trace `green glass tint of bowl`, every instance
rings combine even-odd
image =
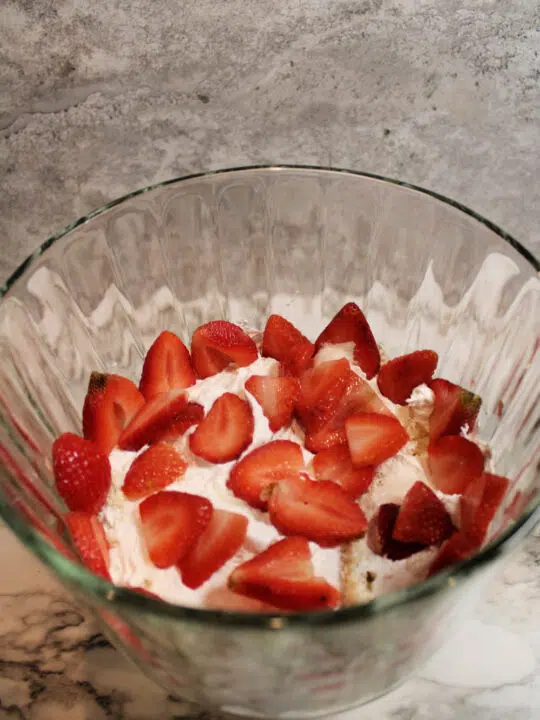
[[[60,577],[81,604],[98,615],[109,637],[173,694],[222,711],[267,717],[308,718],[353,706],[387,691],[412,673],[442,642],[470,604],[475,589],[497,559],[527,535],[538,516],[540,282],[537,261],[496,227],[448,200],[401,183],[356,173],[312,168],[245,168],[177,180],[130,195],[85,218],[50,240],[23,265],[5,287],[0,305],[0,513],[19,538]],[[63,508],[52,483],[50,455],[52,439],[65,430],[80,432],[82,404],[91,370],[98,369],[138,378],[145,352],[160,330],[169,328],[189,343],[192,330],[209,319],[225,318],[253,329],[262,328],[270,312],[282,313],[313,338],[344,303],[352,298],[365,310],[376,337],[390,356],[428,347],[440,353],[439,375],[477,391],[483,398],[479,435],[491,445],[497,470],[513,482],[490,545],[476,557],[439,576],[366,604],[333,612],[275,617],[214,612],[168,605],[113,586],[87,572],[73,556],[61,519]]]

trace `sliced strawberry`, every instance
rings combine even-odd
[[[142,533],[150,559],[157,568],[167,568],[181,561],[207,526],[211,519],[213,511],[212,503],[206,498],[196,495],[173,491],[161,491],[143,500],[139,507]]]
[[[204,596],[204,607],[211,609],[238,612],[256,612],[260,613],[267,612],[279,612],[280,610],[274,606],[264,602],[238,594],[227,587],[214,588]]]
[[[467,426],[470,433],[474,429],[478,413],[482,402],[480,397],[469,391],[444,379],[438,378],[430,381],[428,385],[434,394],[434,401],[432,413],[430,417],[429,429],[430,439],[434,440],[444,435],[456,435],[460,433],[462,427]]]
[[[487,473],[483,473],[468,484],[460,500],[461,522],[461,532],[480,544],[484,541],[488,528],[500,505],[509,486],[509,482],[507,478]]]
[[[252,376],[245,382],[245,389],[255,397],[269,423],[270,431],[275,432],[290,423],[295,406],[299,396],[299,384],[297,379],[293,377]]]
[[[300,537],[289,537],[275,543],[259,554],[235,568],[229,578],[229,587],[236,592],[282,609],[297,611],[319,610],[336,607],[340,601],[340,592],[322,578],[315,576],[308,541]]]
[[[438,361],[438,355],[432,350],[420,350],[390,360],[381,367],[377,379],[378,387],[382,394],[396,404],[405,405],[413,390],[418,386],[429,382],[434,374]]]
[[[343,306],[317,338],[315,346],[317,352],[324,344],[339,344],[349,342],[354,342],[354,351],[353,360],[363,371],[369,380],[378,373],[380,366],[380,353],[367,320],[358,306],[351,302]]]
[[[471,556],[479,548],[479,543],[473,540],[461,532],[455,532],[441,547],[429,570],[429,577],[445,569],[450,566],[462,561]]]
[[[248,403],[232,393],[224,393],[215,401],[207,415],[200,423],[189,439],[189,445],[192,452],[196,455],[210,462],[217,463],[225,463],[235,459],[249,446],[253,439],[254,423],[252,411]]]
[[[325,547],[331,547],[362,536],[366,530],[367,522],[362,509],[346,491],[334,482],[328,481],[314,481],[301,474],[284,479],[271,486],[268,507],[271,523],[284,535],[302,536]]]
[[[418,481],[408,491],[401,506],[392,534],[393,539],[403,542],[412,542],[427,545],[434,545],[439,544],[449,537],[454,531],[452,521],[442,502],[426,484]]]
[[[192,357],[193,365],[198,376],[204,378],[218,373],[225,369],[233,362],[238,366],[247,366],[254,362],[258,356],[256,345],[246,332],[236,325],[227,321],[220,320],[210,322],[199,327],[194,333],[192,339]]]
[[[57,438],[53,444],[52,449],[53,470],[55,478],[56,489],[70,510],[92,513],[98,513],[105,503],[111,484],[111,468],[108,456],[101,452],[95,444],[72,433],[64,433]]]
[[[243,544],[247,533],[248,521],[245,516],[237,513],[215,509],[210,522],[191,548],[178,565],[184,584],[193,589],[197,588],[207,580],[231,558],[236,554]]]
[[[290,322],[278,314],[273,314],[268,317],[263,336],[262,349],[262,356],[272,357],[280,361],[284,366],[287,373],[293,375],[298,375],[310,365],[314,352],[314,345]]]
[[[352,461],[355,467],[360,467],[368,465],[378,465],[393,456],[405,445],[409,438],[407,432],[396,417],[374,413],[358,413],[345,420],[345,428],[347,440]]]
[[[125,496],[132,501],[142,499],[153,493],[163,489],[183,476],[187,468],[187,463],[173,447],[162,442],[151,446],[135,459],[131,465],[124,479],[123,490]]]
[[[276,440],[256,448],[246,455],[232,468],[226,486],[238,497],[242,499],[252,507],[264,510],[267,506],[267,499],[263,497],[263,490],[268,486],[292,475],[296,475],[304,466],[303,456],[301,448],[298,444],[287,440]]]
[[[184,407],[174,414],[167,425],[164,425],[162,430],[157,430],[152,433],[151,443],[161,442],[174,443],[185,434],[188,429],[194,425],[196,425],[204,418],[204,408],[196,402],[188,402]]]
[[[163,331],[157,338],[148,351],[144,361],[139,388],[147,401],[156,395],[175,389],[185,389],[196,383],[196,377],[191,362],[189,351],[179,337],[169,331]]]
[[[357,498],[367,491],[374,477],[374,466],[368,466],[357,469],[353,465],[347,445],[338,445],[319,452],[313,459],[313,470],[316,480],[332,481],[338,484],[353,498]]]
[[[65,517],[65,521],[75,545],[83,562],[89,570],[106,579],[111,580],[109,572],[109,548],[105,533],[99,519],[90,512],[68,512]]]
[[[377,513],[369,520],[366,536],[366,541],[369,548],[376,554],[394,560],[400,560],[408,557],[423,549],[425,545],[418,543],[401,542],[394,539],[393,536],[394,527],[400,510],[400,505],[390,503],[381,505],[378,509]]]
[[[461,436],[455,435],[448,435],[431,442],[428,447],[428,469],[432,483],[440,490],[447,494],[458,494],[463,492],[469,483],[483,474],[485,460],[484,455],[475,443]]]
[[[121,376],[94,372],[91,375],[82,413],[84,437],[97,445],[103,453],[108,455],[117,442],[121,433],[125,427],[144,404],[144,398],[133,382]]]

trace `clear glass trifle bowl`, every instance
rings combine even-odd
[[[540,263],[498,227],[454,202],[405,183],[355,172],[303,167],[254,167],[186,177],[134,192],[76,222],[45,242],[15,273],[0,292],[0,515],[21,541],[56,574],[79,602],[99,619],[109,639],[172,694],[210,709],[246,716],[304,718],[333,713],[369,701],[403,681],[441,645],[470,606],[476,590],[501,559],[529,533],[539,519],[540,373]],[[138,381],[145,352],[163,328],[176,332],[187,344],[195,327],[214,319],[225,319],[261,331],[270,313],[281,313],[313,339],[349,299],[358,303],[389,358],[426,347],[439,353],[438,374],[481,395],[483,402],[478,424],[478,439],[490,445],[497,474],[509,477],[510,486],[487,546],[474,556],[422,582],[360,605],[313,613],[255,614],[180,607],[118,587],[90,573],[77,559],[62,520],[65,507],[55,490],[51,460],[51,442],[64,431],[81,433],[81,410],[91,371],[114,372]]]

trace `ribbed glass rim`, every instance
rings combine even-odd
[[[241,627],[274,631],[289,628],[328,626],[362,620],[423,598],[464,580],[507,550],[511,550],[522,538],[530,533],[540,519],[540,492],[530,501],[517,520],[494,541],[470,558],[426,580],[403,589],[380,596],[366,603],[333,610],[308,613],[248,613],[214,610],[170,604],[115,585],[93,574],[82,565],[69,560],[45,540],[0,497],[0,515],[23,544],[55,571],[57,575],[103,601],[120,605],[132,610],[162,618],[200,623],[216,624],[223,627]],[[42,243],[12,274],[0,288],[0,301],[48,248],[79,226],[124,202],[143,194],[167,186],[224,174],[247,174],[260,171],[285,172],[290,171],[311,173],[351,175],[406,188],[451,206],[478,221],[515,249],[532,267],[536,273],[540,273],[540,261],[510,235],[493,223],[464,205],[435,192],[407,182],[371,173],[331,167],[304,165],[270,164],[229,168],[177,177],[141,188],[112,201],[71,223]]]

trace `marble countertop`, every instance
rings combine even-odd
[[[49,234],[107,201],[137,187],[190,172],[241,165],[280,162],[348,167],[397,177],[431,188],[469,205],[506,229],[537,255],[540,251],[538,212],[540,205],[540,16],[537,0],[282,0],[186,0],[180,4],[159,0],[6,0],[0,10],[0,283]],[[3,528],[0,536],[0,718],[32,720],[145,720],[173,720],[194,715],[140,674],[109,645],[52,576]],[[381,701],[347,714],[354,720],[527,720],[540,717],[540,533],[538,529],[522,549],[508,559],[475,612],[452,641],[412,680]]]

